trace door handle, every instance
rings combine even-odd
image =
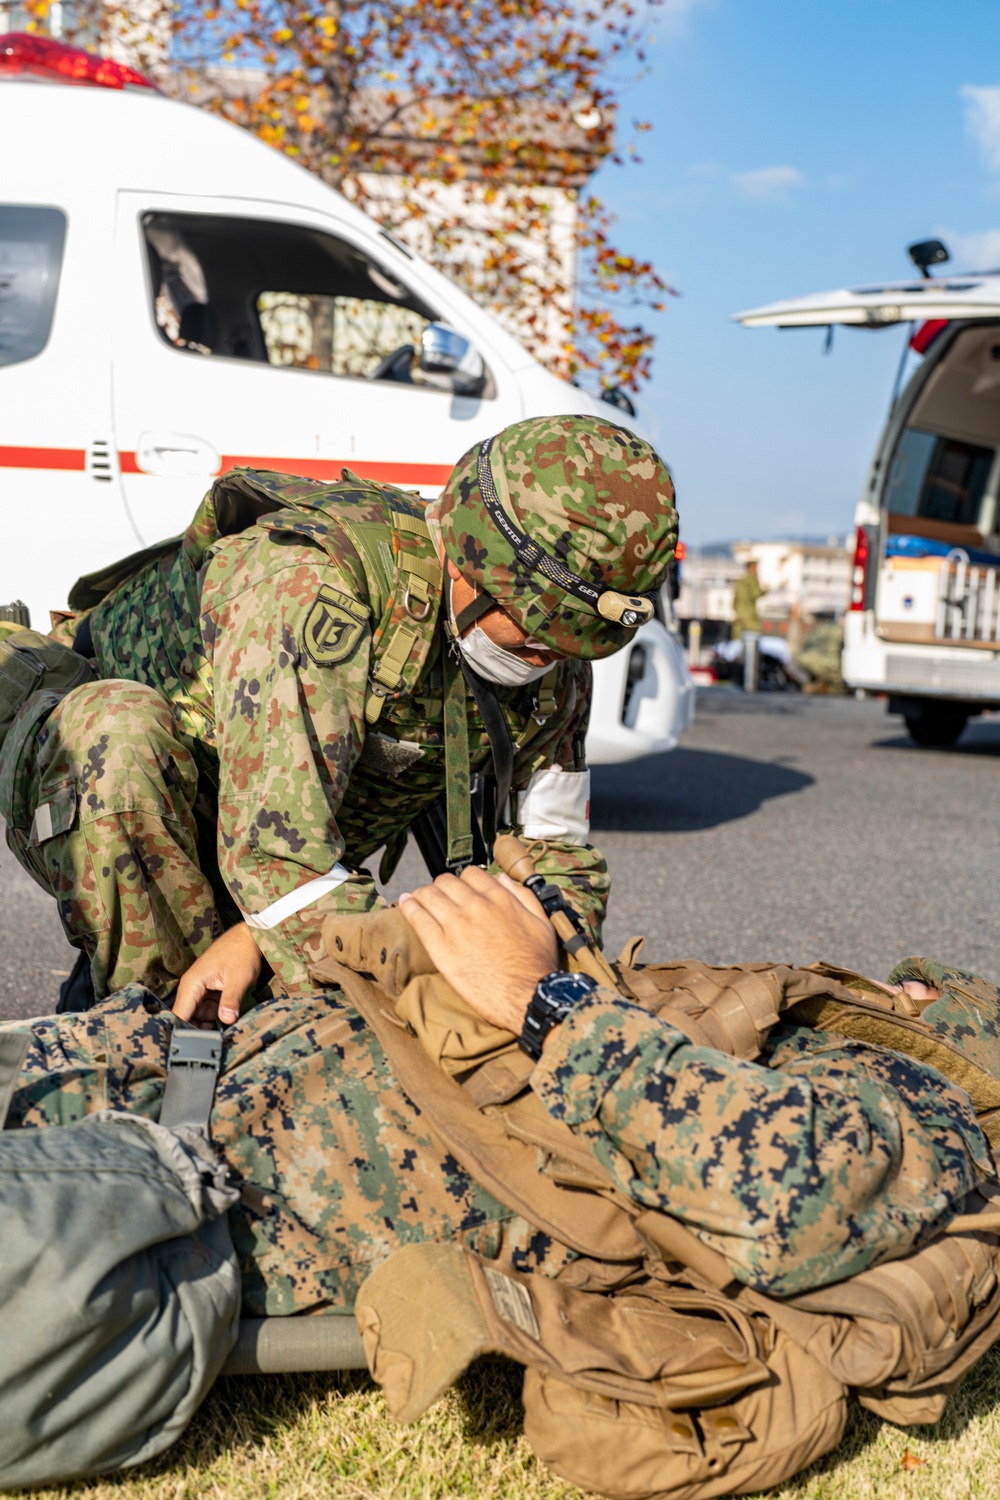
[[[136,447],[136,464],[141,472],[162,477],[210,477],[218,473],[221,466],[221,458],[214,446],[206,440],[196,435],[166,431],[152,431],[140,434]]]

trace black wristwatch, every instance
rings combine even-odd
[[[540,1059],[544,1042],[552,1028],[560,1023],[578,1003],[597,988],[597,982],[584,974],[556,971],[545,976],[538,982],[528,1006],[518,1043],[523,1051],[536,1062]]]

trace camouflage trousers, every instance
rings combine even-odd
[[[244,1310],[250,1317],[312,1311],[349,1312],[366,1274],[401,1245],[431,1239],[456,1241],[509,1269],[556,1275],[574,1253],[527,1223],[475,1182],[434,1138],[417,1107],[401,1090],[373,1033],[338,992],[262,1002],[223,1033],[222,1069],[211,1120],[212,1141],[242,1187],[241,1199],[228,1216],[241,1267]],[[24,1128],[65,1125],[106,1107],[158,1118],[174,1018],[161,1001],[140,986],[132,986],[83,1014],[51,1016],[6,1028],[30,1031],[31,1045],[12,1101],[8,1127]]]
[[[149,686],[114,679],[81,686],[60,699],[38,694],[23,707],[0,752],[0,810],[7,824],[7,844],[31,877],[56,898],[61,922],[71,944],[87,953],[97,998],[138,982],[160,997],[171,995],[181,975],[222,930],[219,907],[227,898],[217,877],[213,888],[215,817],[211,800],[200,793],[198,771],[191,751],[178,735],[167,701]]]

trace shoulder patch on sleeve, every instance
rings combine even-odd
[[[367,609],[357,600],[328,585],[322,585],[309,611],[303,629],[303,646],[310,659],[318,666],[331,666],[345,662],[354,654],[365,632],[369,618]]]

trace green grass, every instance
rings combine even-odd
[[[71,1495],[86,1500],[311,1500],[334,1496],[350,1500],[444,1500],[469,1496],[477,1500],[571,1500],[581,1494],[547,1473],[521,1438],[520,1368],[499,1359],[479,1362],[448,1395],[412,1427],[398,1427],[389,1418],[379,1393],[364,1375],[259,1378],[219,1381],[183,1440],[158,1461],[110,1479],[35,1492],[39,1500]],[[884,1423],[855,1407],[843,1443],[835,1452],[773,1494],[776,1500],[990,1500],[1000,1496],[1000,1347],[984,1359],[953,1396],[944,1419],[937,1427],[902,1430]],[[905,1455],[924,1463],[904,1468]]]

